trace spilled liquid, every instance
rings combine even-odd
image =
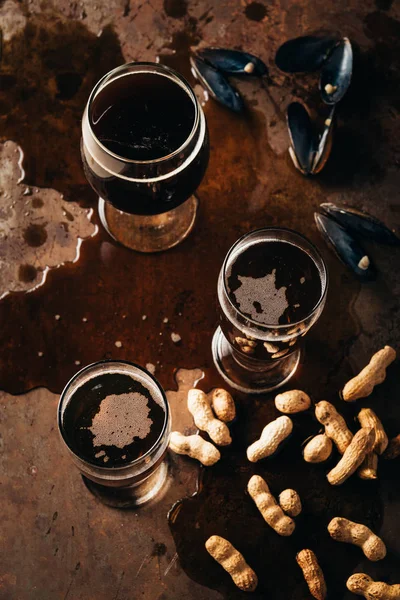
[[[45,19],[38,15],[31,15],[24,30],[13,36],[11,40],[3,43],[0,71],[1,81],[6,80],[7,86],[0,85],[0,109],[1,141],[12,140],[20,145],[25,155],[26,184],[45,188],[52,187],[65,194],[66,199],[92,205],[94,199],[86,184],[82,169],[79,148],[81,134],[80,122],[87,99],[93,87],[106,72],[125,62],[116,35],[109,26],[105,28],[99,37],[92,33],[80,22],[47,12]]]
[[[295,559],[297,552],[308,547],[316,553],[325,576],[330,598],[347,599],[345,582],[353,572],[362,571],[369,572],[378,579],[391,581],[400,568],[400,548],[384,515],[394,513],[393,497],[382,490],[400,490],[394,463],[380,461],[379,481],[362,481],[355,475],[340,487],[331,486],[326,479],[326,473],[335,466],[340,457],[335,449],[326,464],[306,464],[302,457],[302,448],[309,437],[321,431],[321,427],[313,415],[314,411],[292,416],[294,424],[293,433],[273,457],[251,464],[246,457],[246,448],[259,436],[264,425],[280,415],[273,403],[274,394],[251,398],[236,393],[235,398],[238,408],[237,419],[230,427],[233,440],[232,446],[221,449],[222,459],[210,469],[200,469],[198,491],[194,496],[178,501],[167,516],[182,567],[189,576],[197,582],[220,592],[225,599],[236,600],[246,597],[232,582],[230,578],[205,550],[204,544],[210,535],[219,535],[227,539],[242,552],[247,562],[256,571],[259,581],[257,589],[252,596],[257,599],[270,598],[276,600],[291,598],[302,600],[310,595]],[[284,489],[293,488],[300,494],[303,512],[295,519],[295,532],[289,537],[280,537],[264,521],[247,491],[248,481],[253,474],[261,475],[267,482],[276,498]],[[327,524],[338,515],[366,525],[383,536],[392,550],[385,560],[373,565],[373,569],[357,547],[336,542],[328,535]],[[290,384],[290,388],[310,390],[313,402],[325,397],[333,402],[344,416],[353,432],[357,430],[356,418],[359,408],[340,401],[333,386],[325,389],[323,397],[315,380],[316,357],[314,352],[307,356]],[[197,386],[206,391],[213,387],[225,384],[212,372],[207,371],[205,377]],[[390,426],[382,411],[385,426]]]
[[[212,101],[204,106],[209,127],[213,134],[209,167],[199,191],[201,206],[197,227],[187,241],[169,252],[153,255],[133,253],[114,243],[101,227],[95,238],[83,241],[78,262],[47,273],[46,284],[29,295],[15,294],[5,298],[0,313],[3,334],[9,341],[0,368],[3,388],[18,393],[41,384],[59,393],[69,378],[82,366],[103,358],[122,358],[143,364],[150,363],[156,365],[156,375],[167,389],[173,385],[173,371],[178,364],[192,369],[199,365],[210,367],[212,363],[210,345],[212,333],[217,324],[216,285],[219,268],[228,249],[239,236],[260,223],[271,224],[280,220],[279,213],[287,195],[280,191],[278,182],[272,183],[274,190],[267,199],[262,182],[268,167],[270,152],[265,144],[263,115],[255,112],[242,119],[221,108]],[[28,281],[36,276],[32,267],[22,264],[19,269],[19,277]],[[73,215],[65,201],[65,224],[73,223]],[[304,215],[289,213],[296,229]],[[85,194],[95,205],[96,197],[85,184]],[[173,343],[171,336],[174,332],[182,336],[179,344]],[[14,322],[19,322],[23,328],[15,330]],[[97,209],[91,219],[98,223]],[[79,152],[79,145],[74,151],[74,161]]]
[[[95,234],[98,230],[90,221],[92,211],[80,208],[76,203],[70,206],[70,212],[66,210],[63,196],[55,189],[32,188],[24,184],[23,151],[18,145],[10,141],[0,145],[0,160],[2,171],[0,191],[0,270],[2,276],[0,280],[0,299],[11,292],[32,291],[44,283],[48,269],[58,267],[66,262],[75,261],[79,258],[79,251],[82,240]],[[67,211],[72,221],[65,221]]]

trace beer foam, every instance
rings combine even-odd
[[[148,406],[148,398],[139,392],[132,392],[134,393],[114,394],[106,396],[100,403],[99,411],[93,418],[92,425],[88,428],[94,436],[93,442],[93,446],[115,446],[121,449],[133,442],[135,437],[137,438],[144,439],[149,435],[153,422],[149,417],[150,409]]]
[[[259,278],[238,276],[241,286],[233,292],[238,306],[243,313],[250,315],[253,320],[268,325],[278,323],[280,318],[289,306],[286,296],[287,287],[283,286],[278,289],[276,286],[276,269],[273,269],[271,273]]]

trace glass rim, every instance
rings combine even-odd
[[[255,325],[259,328],[266,329],[279,329],[292,328],[298,326],[312,316],[317,310],[323,301],[327,292],[329,279],[327,266],[321,254],[315,245],[303,235],[289,228],[269,226],[271,227],[264,227],[253,230],[242,235],[230,248],[227,253],[222,266],[222,272],[224,291],[227,299],[232,308],[248,322]],[[241,310],[236,307],[230,298],[227,286],[226,275],[228,261],[236,247],[247,238],[255,234],[266,232],[274,232],[272,231],[288,233],[299,238],[308,244],[315,253],[321,262],[325,278],[324,283],[321,277],[321,293],[317,302],[309,313],[302,319],[293,323],[281,324],[266,324],[258,322],[244,314]],[[282,243],[292,243],[285,240]],[[314,264],[316,262],[312,257]],[[321,269],[316,265],[319,271]],[[303,248],[300,249],[304,252]]]
[[[191,142],[198,128],[200,116],[198,100],[191,86],[184,76],[179,73],[175,70],[165,65],[149,61],[133,61],[119,66],[106,73],[96,84],[93,88],[90,94],[86,105],[87,111],[87,119],[89,131],[99,146],[110,156],[126,163],[142,165],[155,164],[169,160],[184,150]],[[194,120],[192,129],[189,135],[180,147],[169,154],[156,159],[140,161],[126,158],[113,152],[103,145],[94,132],[91,124],[90,115],[93,102],[102,87],[113,75],[135,66],[147,68],[154,67],[165,74],[156,73],[161,76],[167,76],[172,75],[171,80],[177,79],[181,82],[182,86],[191,98],[193,102],[195,110]]]
[[[103,359],[85,366],[71,377],[65,386],[60,395],[57,412],[57,422],[59,431],[64,442],[70,452],[82,462],[96,469],[100,469],[110,473],[130,469],[134,466],[143,462],[154,449],[157,448],[167,428],[170,414],[168,401],[165,393],[161,385],[155,377],[146,369],[140,365],[131,361],[111,359]],[[83,458],[73,450],[67,440],[62,422],[62,415],[63,401],[71,386],[78,376],[91,369],[98,366],[111,363],[128,365],[141,371],[153,381],[160,392],[165,404],[165,418],[161,432],[154,444],[144,454],[125,465],[114,467],[109,467],[95,464]]]

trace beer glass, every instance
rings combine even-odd
[[[101,488],[118,488],[129,501],[130,506],[140,505],[154,498],[161,489],[167,477],[167,463],[165,459],[169,442],[170,424],[170,411],[164,391],[153,375],[138,365],[124,361],[105,360],[89,365],[82,369],[68,382],[61,395],[58,410],[58,424],[62,439],[74,463],[85,478]]]
[[[106,74],[93,89],[83,115],[81,151],[86,178],[99,197],[99,215],[103,225],[111,236],[125,246],[140,252],[155,252],[168,249],[181,242],[191,231],[196,217],[198,201],[194,194],[204,175],[208,163],[209,153],[208,133],[202,108],[188,82],[178,72],[159,64],[138,62],[123,65]]]
[[[218,298],[220,309],[220,325],[213,336],[212,349],[215,364],[219,372],[231,387],[247,393],[262,393],[271,391],[283,385],[293,376],[299,363],[301,354],[301,341],[311,327],[318,319],[325,304],[328,282],[327,268],[319,252],[305,237],[291,230],[269,227],[248,233],[238,240],[228,252],[219,275],[218,284]]]

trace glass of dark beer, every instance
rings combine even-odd
[[[218,281],[218,297],[220,308],[220,324],[213,337],[212,347],[214,362],[219,372],[232,387],[247,393],[263,393],[274,390],[287,382],[295,372],[301,357],[301,340],[319,317],[325,304],[328,282],[326,265],[318,251],[305,237],[291,230],[270,227],[254,231],[243,236],[230,249],[223,264]]]
[[[209,153],[208,135],[204,113],[190,85],[180,74],[164,65],[138,62],[123,65],[106,74],[97,84],[90,95],[83,117],[81,151],[85,174],[89,183],[99,196],[99,212],[102,223],[112,237],[129,248],[143,252],[161,251],[177,245],[190,233],[195,221],[198,203],[194,193],[202,180],[208,163]]]
[[[58,410],[58,423],[61,436],[81,474],[100,489],[111,488],[122,490],[125,499],[129,497],[129,506],[140,505],[154,498],[161,489],[166,479],[168,470],[165,458],[168,446],[170,429],[170,414],[167,399],[161,386],[151,374],[141,367],[130,362],[106,360],[89,365],[78,372],[67,384],[61,395]]]

